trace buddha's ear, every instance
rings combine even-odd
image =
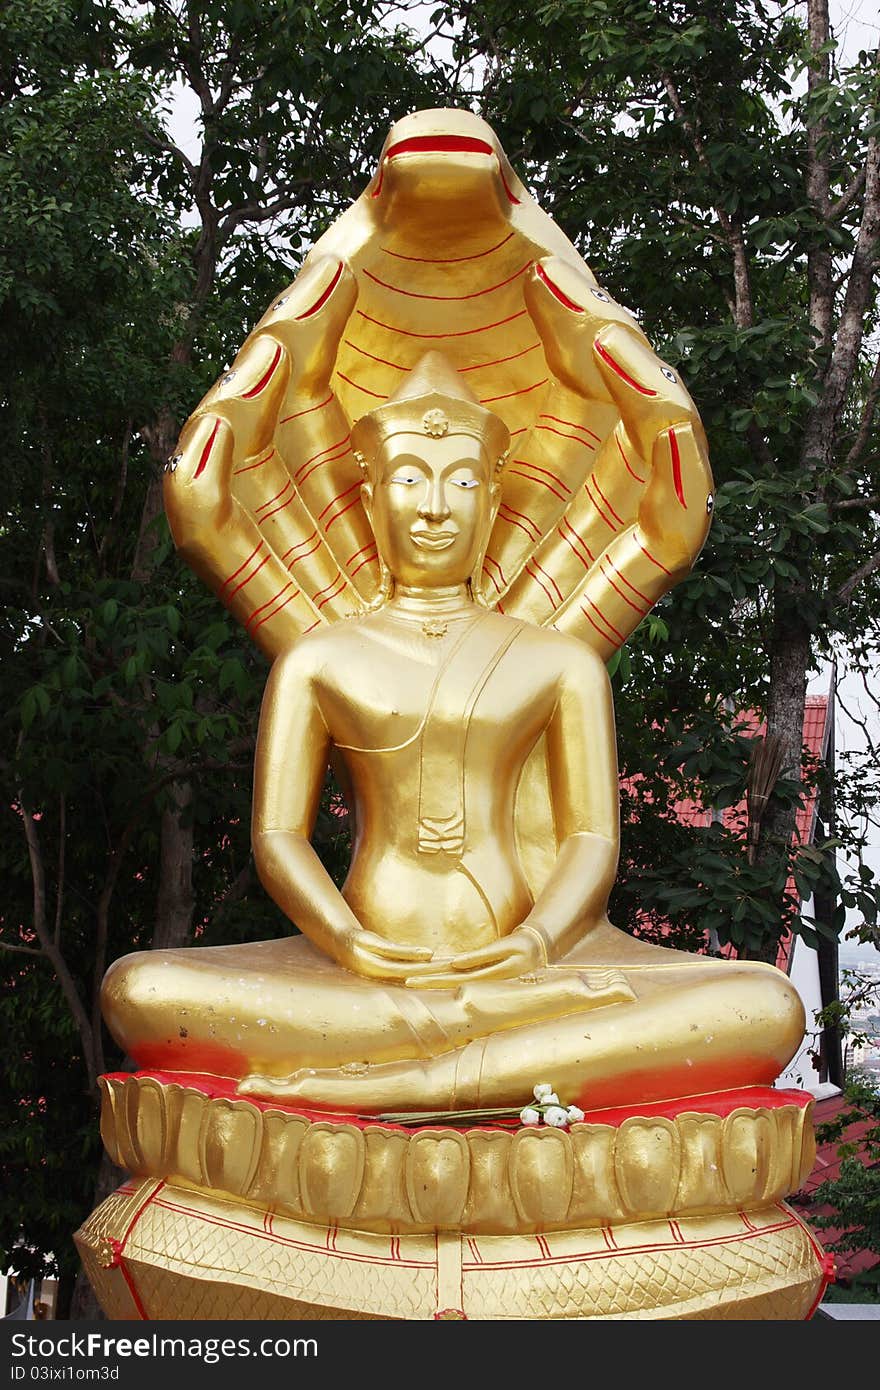
[[[476,603],[487,608],[492,606],[484,594],[482,579],[484,561],[502,497],[502,490],[500,478],[497,473],[492,476],[488,489],[489,511],[479,552],[473,572],[468,582],[472,597]]]
[[[493,475],[489,490],[489,497],[491,520],[493,525],[503,497],[503,492],[500,474],[496,471]]]
[[[481,455],[488,469],[489,483],[488,496],[493,520],[500,504],[502,493],[500,470],[502,461],[494,460],[487,452],[485,444],[481,442]]]
[[[373,492],[372,484],[369,480],[365,480],[361,485],[361,490],[360,495],[363,508],[372,529],[372,514]]]

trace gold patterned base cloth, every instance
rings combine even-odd
[[[811,1316],[829,1277],[829,1263],[809,1229],[782,1200],[811,1170],[814,1153],[809,1096],[757,1088],[632,1109],[598,1111],[567,1131],[544,1128],[410,1129],[234,1097],[234,1084],[215,1078],[149,1073],[103,1078],[102,1136],[111,1156],[134,1176],[94,1212],[75,1237],[86,1269],[104,1309],[112,1318],[475,1319],[801,1319]]]

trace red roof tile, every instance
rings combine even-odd
[[[829,1204],[815,1204],[813,1195],[822,1183],[836,1180],[840,1175],[841,1158],[838,1152],[841,1143],[860,1145],[869,1131],[877,1126],[871,1116],[848,1125],[843,1138],[818,1146],[814,1168],[800,1190],[789,1200],[802,1209],[806,1208],[805,1215],[809,1221],[816,1216],[832,1216],[835,1209]],[[876,1252],[862,1250],[834,1252],[839,1279],[847,1281],[878,1264]],[[839,1095],[817,1102],[813,1118],[817,1126],[836,1118],[849,1105],[844,1097]],[[819,1231],[820,1240],[826,1246],[836,1241],[846,1228],[831,1226]],[[863,1162],[867,1159],[867,1153],[862,1149],[859,1155]]]
[[[825,695],[807,696],[804,714],[803,742],[810,759],[819,759],[824,756],[827,744],[829,697]],[[798,843],[809,844],[815,833],[817,795],[814,789],[804,800],[797,814],[795,837]],[[681,822],[698,827],[707,827],[712,821],[712,810],[693,800],[687,799],[672,803],[675,814]],[[724,809],[721,815],[723,825],[745,837],[748,823],[746,801],[742,801]],[[738,716],[740,732],[745,736],[762,737],[767,726],[754,711],[743,711]],[[787,972],[792,941],[791,933],[780,941],[776,964]],[[787,893],[791,896],[797,895],[795,882],[791,878],[787,885]],[[635,785],[637,779],[628,779],[630,785]]]

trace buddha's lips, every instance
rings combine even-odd
[[[434,549],[445,549],[454,543],[459,533],[447,531],[443,532],[411,531],[411,538],[413,543],[421,548]]]
[[[378,181],[370,196],[379,197],[384,179],[384,170],[386,162],[406,153],[437,154],[464,153],[487,155],[496,159],[498,166],[498,172],[507,197],[511,204],[518,205],[520,201],[508,186],[501,161],[496,150],[487,142],[474,137],[433,135],[409,137],[390,146],[381,161]]]

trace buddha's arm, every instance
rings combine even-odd
[[[603,661],[590,649],[580,644],[573,648],[560,680],[558,701],[546,735],[551,799],[559,850],[554,868],[523,926],[537,931],[545,939],[549,959],[563,955],[604,917],[616,872],[619,849],[619,799],[613,710],[610,683]]]
[[[391,944],[364,930],[328,874],[310,842],[325,775],[331,743],[316,691],[309,644],[300,642],[274,663],[264,695],[256,750],[252,834],[255,863],[263,885],[288,918],[325,953],[357,974],[403,980],[415,964],[430,959],[430,950]]]
[[[559,850],[552,873],[529,914],[516,930],[494,943],[457,957],[440,972],[432,972],[428,966],[412,972],[411,981],[425,987],[447,987],[468,978],[511,978],[565,955],[577,941],[603,920],[616,871],[619,848],[619,807],[613,711],[609,679],[603,661],[587,646],[572,641],[566,645],[564,666],[559,677],[557,702],[546,734],[550,791]]]

